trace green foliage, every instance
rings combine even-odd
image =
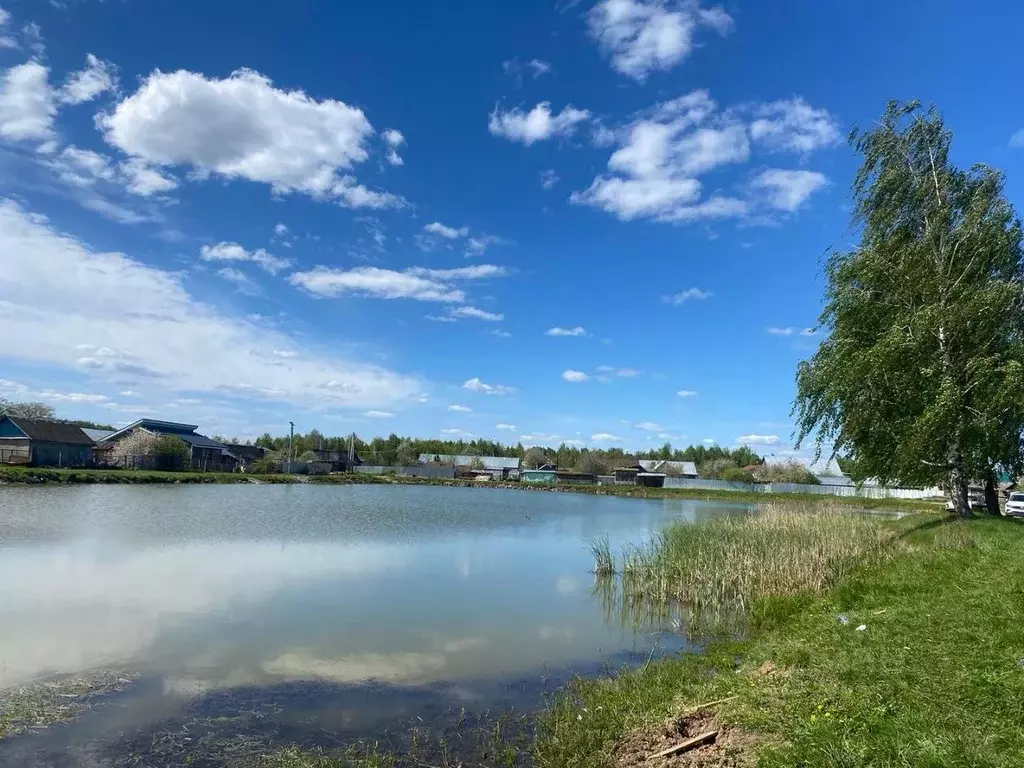
[[[814,434],[818,450],[847,455],[857,478],[871,477],[912,485],[950,484],[961,512],[966,512],[967,480],[986,476],[997,464],[1017,472],[1024,464],[1021,439],[1024,434],[1024,265],[1021,225],[1003,193],[1003,174],[980,164],[964,171],[949,160],[951,135],[934,109],[924,114],[917,103],[891,103],[874,130],[852,133],[851,142],[864,159],[854,181],[855,223],[861,230],[860,243],[850,251],[832,253],[827,263],[826,305],[819,322],[829,333],[812,359],[798,366],[796,403],[799,442]]]
[[[172,435],[162,435],[156,439],[152,446],[151,453],[156,458],[164,460],[168,463],[183,466],[188,462],[190,455],[190,448],[184,441],[177,437]]]
[[[275,474],[282,471],[282,467],[281,462],[268,457],[253,460],[251,471],[254,474]]]
[[[549,462],[548,453],[543,449],[539,447],[532,447],[525,451],[522,462],[524,468],[534,469]]]
[[[738,467],[731,466],[725,468],[717,474],[717,479],[730,482],[734,482],[751,483],[755,482],[755,477],[750,473]]]
[[[815,485],[820,484],[820,480],[803,464],[795,460],[789,460],[784,462],[770,462],[759,467],[756,473],[756,479],[765,482],[773,482],[803,484]]]
[[[412,466],[418,463],[419,454],[416,449],[416,447],[411,440],[406,439],[401,442],[396,450],[396,456],[397,464],[401,466]]]

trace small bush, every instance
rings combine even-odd
[[[721,472],[719,478],[724,481],[732,482],[751,483],[755,482],[754,476],[750,473],[738,467],[730,467]]]
[[[269,458],[262,458],[254,461],[252,465],[252,473],[257,474],[276,474],[281,472],[281,466],[280,462]]]
[[[772,482],[814,485],[820,484],[820,480],[803,464],[795,460],[790,460],[783,462],[768,463],[759,467],[756,473],[757,479],[766,482]]]

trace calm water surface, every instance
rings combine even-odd
[[[313,680],[374,691],[341,725],[371,727],[410,710],[410,691],[431,690],[433,703],[486,707],[525,684],[646,656],[652,646],[675,649],[681,642],[668,626],[624,629],[594,594],[588,538],[607,535],[615,546],[641,542],[667,521],[744,512],[745,505],[466,488],[296,485],[179,486],[0,487],[0,687],[16,685],[43,675],[125,665],[148,681],[139,712],[167,714],[182,702],[216,692]]]

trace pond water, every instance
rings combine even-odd
[[[675,500],[642,500],[559,493],[419,486],[337,486],[333,485],[3,487],[0,496],[0,689],[52,674],[125,667],[140,675],[132,706],[118,710],[116,728],[141,727],[143,721],[170,716],[186,702],[213,701],[225,691],[252,692],[318,680],[318,721],[335,732],[369,733],[421,708],[523,706],[568,676],[646,658],[653,648],[676,651],[684,642],[671,626],[623,627],[595,593],[588,539],[607,535],[615,548],[642,541],[666,522],[745,512],[745,505]]]

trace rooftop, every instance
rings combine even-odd
[[[18,416],[8,415],[0,417],[8,419],[32,441],[78,445],[92,445],[95,443],[80,427],[62,422],[56,421],[30,419]]]
[[[433,454],[420,454],[418,461],[422,464],[434,463],[451,464],[458,466],[470,466],[478,461],[482,463],[483,468],[492,470],[505,469],[519,469],[521,461],[517,458],[476,456]]]

